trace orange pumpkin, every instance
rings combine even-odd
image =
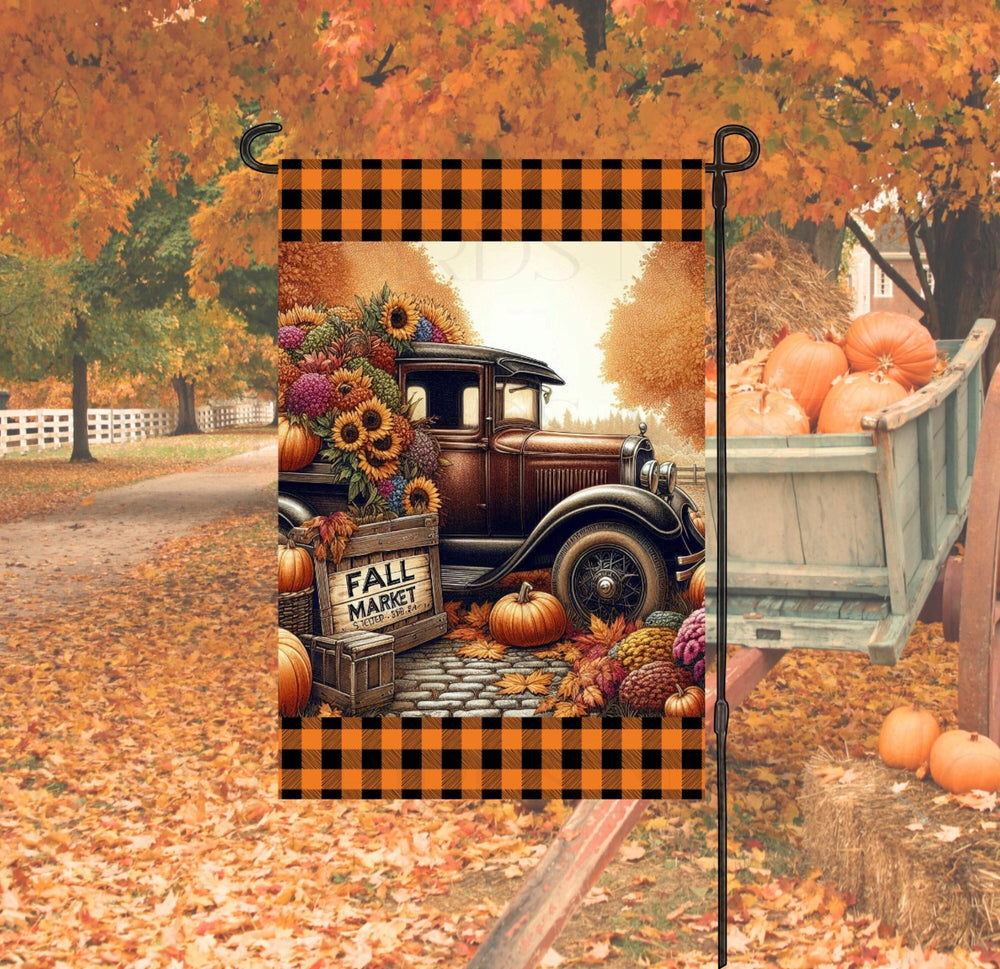
[[[311,555],[305,547],[296,544],[289,536],[285,545],[278,545],[278,593],[293,593],[309,588],[312,584],[314,577],[314,567]]]
[[[279,471],[293,471],[304,467],[313,461],[321,446],[321,439],[302,423],[293,423],[283,416],[279,418],[278,437]]]
[[[685,688],[678,686],[677,691],[664,701],[664,717],[696,717],[703,716],[705,712],[705,697],[704,690],[700,687],[692,685]]]
[[[705,562],[701,561],[692,574],[686,594],[687,599],[697,608],[704,606],[706,586],[706,573]]]
[[[888,767],[915,770],[927,764],[932,746],[940,734],[940,727],[935,717],[928,711],[913,704],[906,704],[894,708],[884,719],[879,735],[878,750],[881,759]]]
[[[695,529],[703,536],[705,536],[706,530],[706,524],[704,515],[699,511],[693,511],[690,516],[691,522]]]
[[[281,716],[298,716],[308,703],[311,693],[312,671],[308,656],[300,640],[287,630],[279,629],[278,660],[279,712]]]
[[[805,411],[789,392],[781,389],[765,388],[739,391],[726,399],[726,428],[728,436],[741,436],[764,435],[786,436],[810,433],[809,419]]]
[[[839,337],[832,331],[828,331],[824,339],[816,340],[808,334],[800,332],[791,333],[779,342],[768,357],[763,373],[764,384],[788,389],[808,415],[811,425],[815,426],[824,400],[834,380],[849,371],[848,358],[839,344]]]
[[[548,593],[534,590],[529,582],[522,582],[519,592],[506,595],[497,601],[490,612],[489,623],[490,636],[497,642],[511,646],[532,647],[550,644],[561,638],[566,629],[567,617],[563,606],[555,596]]]
[[[822,406],[816,428],[818,433],[852,433],[862,431],[861,419],[907,396],[907,391],[903,386],[880,371],[870,371],[863,373],[851,373],[835,380]]]
[[[961,794],[976,790],[991,792],[1000,790],[1000,747],[987,737],[960,729],[944,731],[934,743],[930,753],[930,773],[935,782],[950,793]]]
[[[920,388],[931,380],[937,361],[937,347],[928,329],[909,316],[887,311],[874,311],[854,319],[846,334],[844,348],[852,370],[860,372],[880,369],[907,389]]]

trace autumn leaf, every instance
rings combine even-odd
[[[481,659],[494,661],[503,659],[508,647],[491,640],[480,639],[466,644],[459,649],[457,655],[464,658]]]
[[[463,607],[461,603],[456,601],[444,602],[444,609],[447,619],[449,629],[453,629],[459,625],[463,614]]]
[[[548,692],[548,687],[554,677],[554,673],[547,673],[537,670],[527,675],[514,672],[507,674],[498,681],[498,692],[503,695],[514,695],[529,692],[535,695],[545,696]]]
[[[458,640],[464,640],[468,642],[474,641],[482,639],[482,629],[465,625],[461,625],[446,633],[443,638]]]
[[[593,684],[585,687],[580,691],[579,698],[579,702],[588,710],[594,710],[602,708],[606,705],[606,701],[600,689],[597,685]]]
[[[581,717],[587,714],[586,708],[580,702],[561,701],[556,704],[553,713],[554,717]]]
[[[492,602],[485,602],[480,604],[475,604],[470,607],[464,621],[478,630],[488,627],[490,613],[492,609]]]

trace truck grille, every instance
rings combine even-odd
[[[608,474],[606,470],[597,468],[552,468],[548,469],[535,469],[535,491],[537,498],[539,515],[543,514],[563,499],[576,492],[585,488],[608,483]]]

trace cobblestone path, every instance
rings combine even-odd
[[[539,670],[555,674],[549,686],[550,695],[555,693],[561,680],[572,665],[564,661],[538,658],[531,649],[510,647],[503,660],[469,659],[456,655],[463,644],[460,640],[438,639],[395,656],[395,696],[392,704],[377,712],[383,716],[466,716],[470,717],[507,716],[536,716],[535,709],[543,697],[526,693],[512,696],[499,694],[497,682],[508,673],[529,674]]]

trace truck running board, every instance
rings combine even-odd
[[[466,566],[441,566],[441,579],[443,590],[449,592],[460,592],[472,587],[480,585],[482,579],[495,570],[490,567]]]

